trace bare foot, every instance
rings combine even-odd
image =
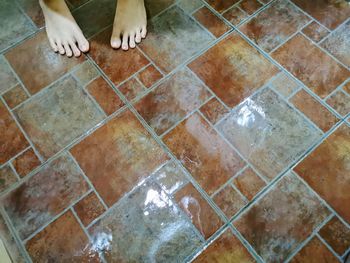
[[[145,8],[144,4],[144,0],[118,0],[116,12],[114,22],[113,31],[111,39],[111,46],[117,49],[121,47],[124,50],[128,50],[128,48],[135,48],[136,43],[140,43],[142,38],[145,38],[147,33],[146,29],[147,21]]]
[[[54,51],[58,52],[62,55],[66,54],[70,58],[73,54],[77,57],[81,55],[81,52],[87,52],[89,49],[89,44],[83,34],[81,30],[78,26],[70,12],[64,0],[39,0],[42,9],[44,14],[46,26],[46,30],[50,44]]]

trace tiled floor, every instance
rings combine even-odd
[[[148,37],[136,49],[126,52],[110,49],[109,42],[116,0],[68,0],[71,10],[91,43],[91,50],[86,56],[68,59],[52,52],[46,39],[43,20],[37,0],[1,0],[0,5],[0,213],[0,234],[13,262],[243,262],[342,262],[350,251],[350,4],[342,0],[145,0],[150,21]]]

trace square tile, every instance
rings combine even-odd
[[[255,0],[244,0],[240,2],[239,7],[249,15],[251,15],[261,8],[263,6],[259,1]]]
[[[108,122],[71,149],[73,155],[104,201],[110,207],[134,187],[162,165],[168,158],[161,148],[145,129],[133,114],[129,111],[125,111]]]
[[[190,69],[196,73],[214,92],[227,106],[232,107],[236,106],[255,91],[262,86],[273,76],[277,73],[277,68],[266,59],[255,49],[238,34],[233,33],[221,41],[198,58],[193,62],[189,64]]]
[[[336,92],[326,100],[327,104],[331,106],[334,109],[341,115],[344,116],[350,113],[350,96],[344,92],[343,92],[340,90]]]
[[[334,60],[315,45],[300,34],[297,34],[296,36],[289,40],[282,46],[272,53],[272,57],[278,61],[283,66],[306,85],[309,88],[322,98],[324,98],[349,77],[350,77],[350,72]]]
[[[4,166],[0,168],[0,192],[4,191],[5,190],[12,185],[17,182],[17,178],[14,172],[10,166],[8,165],[4,165]]]
[[[85,85],[89,83],[91,81],[99,76],[100,74],[92,63],[93,62],[87,61],[85,61],[85,62],[78,66],[76,70],[73,73],[73,74],[78,81],[83,85]]]
[[[221,13],[238,2],[240,1],[238,0],[204,0],[217,11]]]
[[[236,187],[247,199],[251,201],[256,195],[260,190],[266,186],[266,183],[255,173],[253,169],[249,168],[247,168],[240,174],[236,177],[235,178],[233,182]]]
[[[319,146],[300,163],[298,165],[295,170],[321,197],[337,211],[339,215],[343,217],[350,224],[350,207],[344,204],[350,202],[350,193],[348,190],[350,186],[350,127],[344,124],[334,132]]]
[[[12,87],[16,85],[18,82],[10,67],[3,56],[0,56],[0,94],[1,94],[8,90]]]
[[[101,219],[89,229],[90,234],[98,251],[102,253],[108,262],[172,262],[181,262],[199,246],[202,242],[200,237],[194,227],[185,217],[178,208],[158,185],[152,182],[146,182],[137,188],[132,192],[116,206],[109,210],[108,214]]]
[[[15,110],[15,113],[20,123],[42,156],[47,159],[56,153],[103,119],[104,115],[93,103],[86,93],[72,77],[67,77],[52,86],[39,95],[32,98]]]
[[[223,13],[223,17],[229,21],[232,25],[236,26],[241,23],[244,19],[248,17],[248,15],[239,8],[238,7],[234,7],[230,9]]]
[[[121,85],[118,87],[119,91],[123,93],[127,100],[131,101],[139,96],[147,90],[134,78],[131,78],[131,79],[125,82]]]
[[[271,83],[272,86],[275,90],[276,91],[286,98],[288,97],[299,88],[299,84],[288,76],[286,75],[287,74],[282,72],[278,74],[278,75]]]
[[[150,88],[153,84],[160,80],[163,76],[153,65],[149,65],[149,66],[139,73],[138,73],[137,77],[146,88]]]
[[[36,155],[32,148],[30,148],[24,152],[15,159],[12,162],[13,166],[17,172],[17,174],[21,177],[23,177],[30,173],[30,172],[36,168],[41,165],[41,162]]]
[[[279,0],[250,20],[246,23],[240,26],[240,30],[264,50],[267,52],[271,51],[290,37],[294,33],[303,27],[310,19],[287,0]]]
[[[7,105],[11,108],[13,108],[24,101],[28,98],[28,95],[20,84],[17,85],[3,94],[3,97]]]
[[[292,164],[321,137],[321,133],[314,128],[299,114],[294,110],[275,93],[269,89],[266,89],[261,92],[245,100],[237,109],[233,110],[227,118],[219,124],[218,128],[223,134],[238,150],[262,175],[271,180]]]
[[[283,262],[289,255],[293,251],[306,239],[319,224],[323,222],[330,212],[327,209],[311,191],[293,174],[288,174],[280,181],[261,199],[257,202],[246,212],[238,219],[233,224],[243,236],[252,246],[259,255],[267,262]]]
[[[168,73],[184,62],[197,52],[207,46],[213,39],[213,37],[203,29],[191,18],[187,15],[179,7],[173,7],[149,21],[148,28],[148,33],[147,37],[139,46],[156,64],[164,72]]]
[[[214,97],[206,103],[200,108],[200,112],[214,125],[219,121],[225,116],[229,113],[228,109],[219,101]]]
[[[87,226],[94,220],[104,213],[106,209],[105,209],[103,205],[94,192],[91,192],[91,193],[78,202],[78,203],[73,207],[84,226]]]
[[[318,42],[320,41],[329,34],[329,32],[325,27],[318,23],[314,21],[311,23],[302,30],[303,33],[312,40],[317,43]]]
[[[88,191],[89,187],[75,163],[68,155],[64,154],[46,165],[37,173],[24,182],[6,196],[2,201],[4,207],[20,237],[24,239],[52,219],[85,193]]]
[[[181,70],[162,83],[150,93],[148,94],[135,104],[135,108],[151,127],[155,130],[157,134],[162,134],[187,115],[197,108],[207,100],[210,98],[211,94],[193,74],[193,73],[187,70]]]
[[[213,194],[216,190],[233,176],[237,172],[244,167],[245,163],[238,155],[220,136],[199,114],[195,113],[181,123],[164,137],[164,142],[189,171],[202,187],[209,195]]]

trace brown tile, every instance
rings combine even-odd
[[[337,92],[327,99],[327,104],[331,106],[334,109],[341,115],[344,116],[350,113],[350,96],[345,93],[341,91],[337,91]]]
[[[151,18],[163,11],[175,2],[175,0],[145,0],[145,5],[148,19],[149,18]]]
[[[0,135],[1,133],[0,140],[0,165],[4,164],[8,160],[29,146],[29,144],[15,122],[6,108],[4,104],[0,100]]]
[[[0,169],[0,192],[4,191],[5,190],[16,182],[18,181],[14,172],[9,165],[6,165],[1,168]]]
[[[243,173],[239,174],[234,180],[233,182],[237,189],[251,201],[255,196],[266,184],[251,168],[246,168]]]
[[[206,0],[206,2],[210,5],[217,11],[221,13],[238,2],[240,1],[238,0]]]
[[[295,4],[315,18],[328,28],[333,30],[350,16],[350,6],[344,1],[340,1],[318,0],[313,1],[297,0],[292,0]]]
[[[146,88],[150,88],[153,84],[160,80],[163,76],[153,65],[150,65],[147,67],[137,75],[138,78],[141,82]]]
[[[46,32],[43,30],[30,39],[29,39],[7,52],[5,56],[11,65],[23,82],[25,86],[32,95],[36,93],[56,80],[66,73],[75,66],[84,61],[84,57],[82,56],[78,58],[70,58],[54,53],[48,42]],[[28,65],[32,65],[29,68]]]
[[[263,49],[267,52],[271,51],[290,37],[294,33],[303,27],[309,20],[309,18],[296,8],[296,7],[286,0],[279,0],[240,27],[240,30]]]
[[[324,141],[295,168],[295,170],[317,193],[337,211],[339,215],[343,217],[350,224],[350,207],[343,204],[350,202],[350,165],[350,128],[346,125],[342,125]]]
[[[44,16],[43,14],[38,0],[19,0],[18,2],[19,4],[27,15],[28,15],[35,24],[36,26],[40,28],[44,26],[45,25]]]
[[[229,22],[235,26],[239,24],[239,23],[243,21],[243,19],[247,18],[248,16],[247,14],[237,7],[235,7],[230,9],[224,13],[223,12],[223,17],[229,21]]]
[[[295,249],[306,239],[319,224],[323,222],[330,213],[324,205],[319,201],[318,197],[314,194],[293,174],[287,174],[284,178],[275,185],[270,191],[251,207],[239,219],[234,222],[235,227],[252,246],[259,255],[267,262],[283,262],[289,255]]]
[[[320,41],[329,34],[329,32],[325,27],[318,23],[314,21],[311,23],[302,30],[302,32],[312,40],[316,42],[318,42]]]
[[[80,65],[79,66],[73,73],[73,74],[79,81],[82,85],[86,85],[88,83],[92,80],[99,76],[99,73],[93,64],[90,61],[86,61]]]
[[[339,261],[325,245],[316,237],[315,237],[310,241],[294,256],[290,262],[293,263],[339,263]]]
[[[78,202],[74,207],[74,209],[82,222],[85,226],[87,226],[94,220],[106,211],[103,205],[100,201],[97,196],[94,192],[91,192],[91,193]]]
[[[190,69],[196,73],[216,94],[220,99],[230,107],[234,107],[263,85],[273,76],[277,73],[277,68],[266,59],[255,49],[246,42],[242,37],[235,33],[233,33],[210,49],[205,53],[189,65]]]
[[[212,33],[214,36],[218,38],[225,33],[231,29],[231,28],[227,25],[210,11],[207,7],[203,7],[197,11],[193,14],[194,18]]]
[[[105,80],[101,77],[99,77],[89,84],[86,88],[87,90],[93,97],[105,112],[108,116],[109,115],[113,113],[122,107],[124,104],[120,98],[119,97]]]
[[[203,103],[212,96],[209,92],[191,72],[187,70],[181,70],[168,79],[151,92],[148,94],[134,105],[137,110],[151,127],[155,130],[157,134],[162,134],[183,118],[188,114],[199,107]]]
[[[161,148],[151,137],[134,115],[130,111],[126,111],[111,120],[71,149],[72,153],[85,173],[91,181],[102,198],[108,206],[112,205],[141,181],[147,177],[155,170],[163,164],[168,158]],[[93,155],[94,162],[90,162]]]
[[[254,259],[240,241],[233,235],[231,230],[227,229],[224,233],[206,248],[193,262],[196,263],[214,263],[212,262],[221,263],[229,262],[251,263],[256,262]]]
[[[26,243],[26,248],[33,262],[100,262],[98,254],[90,243],[88,238],[70,210],[52,223]]]
[[[272,53],[272,57],[274,58],[283,66],[303,82],[320,97],[324,98],[343,82],[350,76],[350,72],[313,44],[302,35],[298,34],[274,52]]]
[[[141,92],[145,92],[145,88],[134,78],[131,78],[131,79],[122,84],[118,89],[122,92],[125,97],[130,101],[134,99],[141,94],[143,93]]]
[[[221,191],[216,194],[213,198],[214,201],[217,205],[224,213],[229,219],[237,213],[247,202],[229,183],[228,185],[224,187]]]
[[[17,172],[20,177],[23,177],[29,173],[41,164],[41,162],[36,155],[34,151],[30,148],[24,152],[19,156],[15,159],[13,161],[13,165]]]
[[[225,116],[229,112],[225,106],[214,97],[205,104],[200,108],[201,113],[214,125]]]
[[[4,57],[1,56],[0,59],[0,94],[6,91],[18,83],[17,79],[16,78],[11,69],[7,63]]]
[[[170,149],[183,164],[206,192],[210,195],[214,193],[217,189],[227,181],[244,166],[244,162],[238,155],[201,116],[196,113],[181,123],[164,137],[164,141]]]
[[[7,104],[10,108],[14,108],[15,107],[19,104],[26,100],[28,97],[27,93],[24,90],[20,84],[18,84],[13,88],[6,92],[3,96],[4,99]]]
[[[217,231],[223,224],[223,223],[213,209],[195,188],[192,184],[188,184],[183,188],[176,193],[175,196],[176,201],[180,207],[191,220],[192,222],[203,236],[206,240]]]
[[[347,92],[348,95],[350,95],[350,81],[344,85],[343,88],[344,91]]]
[[[261,8],[263,5],[259,2],[256,0],[242,0],[244,1],[240,2],[239,7],[248,14],[251,15]]]
[[[290,100],[296,107],[298,109],[306,115],[310,119],[322,130],[326,132],[334,126],[338,122],[338,118],[333,115],[329,110],[322,105],[314,98],[305,91],[302,89],[296,93]]]

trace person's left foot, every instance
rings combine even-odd
[[[128,50],[130,46],[130,48],[136,48],[136,43],[140,43],[142,39],[146,37],[147,30],[146,29],[147,22],[145,6],[144,5],[144,0],[118,0],[116,12],[114,21],[112,37],[111,38],[111,46],[117,49],[121,47],[124,50]]]

